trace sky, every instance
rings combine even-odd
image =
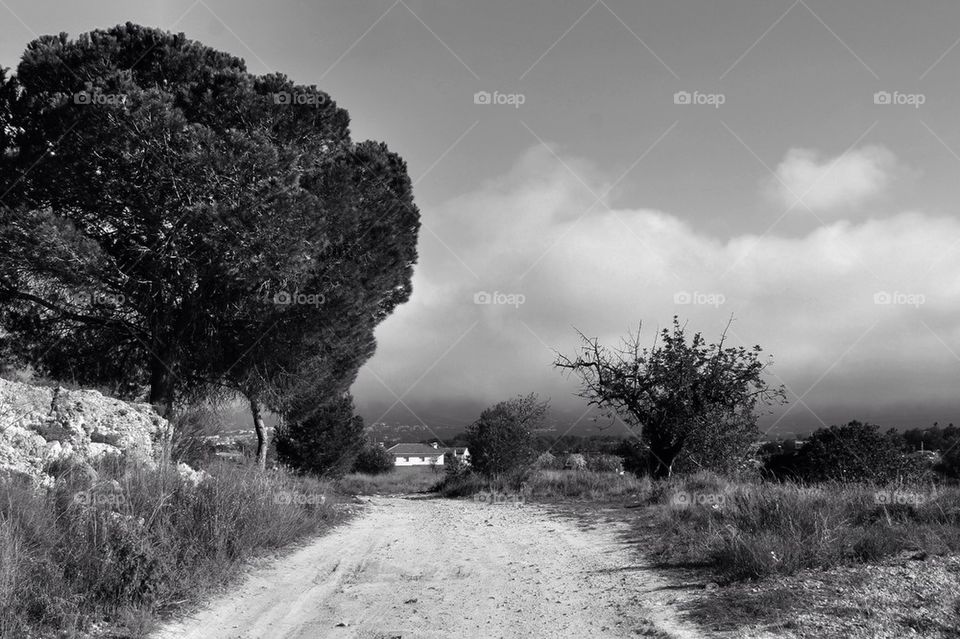
[[[454,429],[466,427],[488,404],[532,391],[550,399],[555,427],[593,433],[605,424],[593,422],[576,384],[550,365],[558,353],[573,354],[578,331],[612,345],[637,326],[648,340],[675,315],[713,341],[733,318],[727,337],[732,344],[760,344],[773,360],[767,381],[785,385],[790,402],[761,417],[761,430],[784,436],[854,419],[903,428],[960,421],[960,47],[960,3],[944,1],[824,0],[631,1],[627,0],[424,0],[100,2],[0,1],[0,65],[14,67],[27,43],[41,33],[78,33],[131,21],[175,31],[244,58],[253,73],[283,72],[300,84],[315,84],[350,112],[354,139],[382,139],[407,160],[423,222],[412,298],[377,329],[378,349],[351,389],[364,419]]]

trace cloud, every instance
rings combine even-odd
[[[379,351],[361,374],[354,391],[367,419],[375,421],[395,400],[384,384],[420,417],[431,421],[431,406],[455,400],[483,405],[532,390],[553,397],[554,406],[577,412],[576,385],[550,366],[556,351],[570,353],[576,346],[574,327],[611,344],[642,321],[647,339],[676,314],[713,340],[734,314],[731,341],[749,346],[758,343],[775,356],[774,373],[799,397],[790,414],[818,426],[819,420],[869,418],[873,411],[955,395],[960,357],[960,221],[911,211],[882,218],[831,222],[800,236],[743,234],[724,239],[708,235],[673,214],[651,209],[589,209],[594,199],[549,152],[540,148],[529,151],[508,174],[424,214],[425,225],[412,298],[378,329]],[[587,179],[592,192],[603,193],[600,174],[572,157],[562,161]],[[417,421],[400,404],[387,419]],[[474,303],[477,293],[488,293],[487,303]],[[817,202],[832,201],[821,193]]]
[[[896,159],[890,151],[878,146],[868,146],[831,158],[823,158],[815,151],[797,148],[791,149],[776,168],[776,179],[772,180],[771,190],[776,201],[786,209],[847,212],[860,206],[872,198],[882,193],[892,179],[896,169]]]

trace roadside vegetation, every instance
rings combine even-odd
[[[114,460],[87,467],[64,465],[53,470],[57,482],[48,492],[9,482],[0,485],[0,637],[65,636],[96,629],[124,637],[143,637],[158,617],[176,607],[197,603],[204,595],[230,582],[246,560],[277,551],[328,528],[340,519],[330,483],[280,471],[257,472],[255,464],[211,464],[208,476],[179,473],[173,465],[153,471]]]
[[[806,637],[832,636],[866,624],[873,630],[948,636],[960,623],[960,599],[953,593],[960,568],[960,452],[960,430],[951,425],[903,432],[857,421],[818,429],[803,441],[762,442],[756,426],[760,408],[783,401],[783,390],[769,388],[761,379],[767,364],[759,359],[760,349],[725,348],[723,338],[709,346],[699,334],[690,339],[676,319],[671,331],[661,331],[652,348],[641,348],[636,334],[626,338],[621,348],[609,349],[586,337],[577,356],[557,358],[557,367],[580,375],[585,399],[632,427],[634,436],[615,445],[600,441],[580,451],[568,437],[543,447],[533,433],[541,423],[527,417],[538,404],[535,396],[519,397],[486,410],[464,437],[472,450],[494,451],[479,465],[449,468],[437,490],[446,497],[468,497],[506,505],[526,502],[563,503],[593,523],[599,512],[627,524],[644,557],[665,570],[696,574],[710,586],[690,606],[691,615],[701,623],[725,631],[753,624]],[[906,579],[922,610],[899,608],[890,613],[873,610],[904,591],[897,580]],[[511,454],[496,457],[501,447]]]

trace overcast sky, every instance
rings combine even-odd
[[[175,31],[245,58],[252,72],[282,71],[301,84],[316,84],[351,113],[354,138],[384,140],[408,161],[423,221],[413,297],[378,329],[379,352],[363,369],[353,391],[366,421],[393,421],[451,427],[468,424],[485,404],[530,391],[551,398],[559,424],[573,423],[585,412],[574,383],[550,367],[556,351],[573,352],[576,328],[610,343],[642,321],[648,339],[676,313],[712,340],[733,314],[733,342],[762,345],[775,361],[769,381],[786,384],[791,404],[764,418],[762,428],[785,434],[857,418],[895,427],[960,421],[960,3],[941,1],[712,0],[657,2],[622,0],[422,0],[105,2],[0,0],[0,65],[14,67],[27,42],[42,33],[79,33],[129,20]],[[475,303],[482,292],[495,303]]]

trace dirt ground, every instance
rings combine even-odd
[[[283,558],[252,571],[240,586],[187,618],[160,628],[156,639],[299,638],[518,638],[673,637],[681,639],[703,636],[676,615],[671,589],[621,541],[615,524],[590,530],[537,506],[417,497],[372,497],[354,520]]]

